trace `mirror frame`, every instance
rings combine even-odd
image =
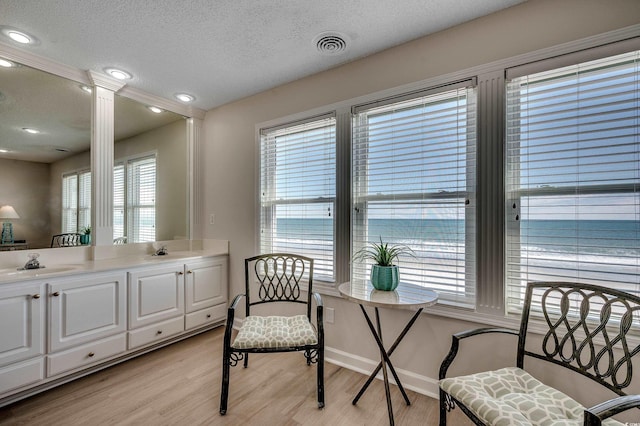
[[[91,136],[92,208],[92,246],[113,246],[113,189],[114,139],[114,95],[117,94],[148,105],[152,105],[185,116],[187,125],[187,178],[189,194],[187,198],[188,236],[191,241],[202,235],[202,174],[201,153],[203,141],[203,122],[206,111],[179,102],[149,94],[141,90],[126,86],[124,82],[93,70],[83,71],[63,64],[57,63],[45,58],[0,42],[0,57],[39,70],[92,87]]]

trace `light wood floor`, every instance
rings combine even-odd
[[[238,366],[231,369],[231,386],[227,416],[219,416],[222,341],[223,329],[221,327],[37,395],[0,409],[0,425],[60,426],[85,425],[311,425],[386,425],[388,421],[383,384],[378,379],[373,383],[355,407],[350,403],[364,381],[366,376],[328,363],[325,364],[325,382],[326,408],[319,410],[316,403],[315,366],[308,367],[301,353],[279,354],[251,354],[248,370]],[[400,425],[436,425],[438,418],[437,401],[414,392],[407,391],[413,405],[406,407],[399,392],[394,385],[392,392],[396,423]],[[449,415],[449,425],[470,424],[461,417],[458,409]]]

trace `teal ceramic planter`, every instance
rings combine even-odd
[[[89,234],[83,234],[81,235],[80,236],[80,242],[82,245],[86,245],[90,244],[91,240],[91,235]]]
[[[398,266],[386,266],[372,265],[370,280],[376,290],[391,291],[396,289],[399,283],[399,270]]]

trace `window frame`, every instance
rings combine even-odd
[[[91,197],[92,175],[90,169],[81,169],[63,173],[61,179],[61,216],[60,229],[62,233],[81,233],[82,228],[91,226]],[[75,176],[75,206],[65,207],[67,199],[67,191],[65,191],[65,180]],[[67,211],[73,214],[75,224],[70,227],[65,223],[66,213]],[[88,206],[80,201],[88,194]],[[81,217],[89,217],[86,225]],[[88,177],[88,189],[83,186],[87,184],[87,175]]]
[[[144,241],[139,241],[139,235],[130,235],[132,228],[131,221],[136,209],[154,207],[154,212],[157,207],[158,181],[158,154],[155,150],[121,158],[114,161],[113,171],[114,177],[114,188],[113,192],[115,195],[115,189],[116,181],[115,174],[117,168],[122,167],[123,171],[123,177],[122,181],[123,187],[123,197],[124,205],[116,204],[114,198],[113,207],[113,217],[116,218],[116,209],[123,211],[123,231],[122,235],[115,233],[115,222],[113,228],[113,238],[126,237],[128,243],[146,242]],[[130,166],[138,162],[147,160],[153,158],[155,165],[155,194],[154,199],[155,201],[153,205],[144,205],[132,204],[130,201],[131,197],[130,190]],[[154,220],[154,239],[149,241],[155,241],[157,229],[157,214]]]
[[[337,180],[335,176],[334,195],[311,196],[291,198],[277,198],[273,192],[276,187],[275,165],[267,163],[262,156],[263,150],[272,153],[276,150],[275,145],[277,137],[295,134],[296,128],[298,131],[313,130],[317,124],[317,129],[322,129],[331,124],[327,123],[332,120],[335,128],[334,135],[334,154],[337,158],[337,137],[338,121],[334,112],[326,112],[321,114],[314,114],[304,118],[288,121],[272,126],[259,127],[257,140],[258,163],[257,189],[258,193],[257,204],[257,223],[258,235],[257,242],[258,252],[262,252],[266,243],[273,242],[273,227],[263,227],[263,223],[274,223],[276,207],[289,205],[310,206],[329,203],[332,207],[331,211],[333,234],[331,265],[333,265],[333,273],[328,277],[315,270],[314,275],[315,281],[328,286],[333,286],[337,283],[336,268],[337,258],[336,237],[337,233],[336,214],[338,201],[337,188]],[[285,130],[293,130],[290,133],[277,134]],[[304,125],[310,125],[310,129],[304,129]],[[265,178],[263,183],[263,174],[267,174]],[[267,148],[264,144],[270,144]],[[273,173],[268,173],[271,169]]]
[[[353,98],[260,123],[255,126],[256,154],[256,163],[259,164],[259,129],[293,121],[331,110],[335,111],[338,122],[337,140],[338,146],[337,197],[336,216],[343,216],[336,224],[336,258],[337,280],[335,285],[321,283],[316,289],[322,293],[340,297],[336,286],[349,280],[350,259],[351,171],[350,115],[352,106],[380,100],[476,76],[478,82],[477,179],[476,294],[476,308],[471,310],[439,304],[425,310],[430,313],[445,317],[502,327],[516,327],[519,316],[506,313],[505,295],[506,277],[506,214],[508,203],[504,179],[506,175],[505,156],[505,79],[513,70],[525,69],[545,60],[564,61],[572,54],[588,58],[594,55],[607,56],[640,48],[640,31],[640,24],[547,48],[528,52],[484,64]],[[258,176],[255,188],[260,188]],[[259,217],[259,211],[257,207],[255,218]],[[255,228],[259,230],[259,218]],[[531,330],[535,332],[537,327],[532,326]],[[257,241],[254,249],[259,250]]]
[[[351,232],[353,243],[352,251],[356,252],[364,246],[365,241],[371,241],[372,237],[367,235],[368,229],[369,203],[392,205],[396,202],[415,203],[421,204],[436,201],[452,201],[465,211],[464,226],[464,270],[462,274],[466,277],[473,276],[471,280],[464,278],[464,293],[448,296],[441,294],[439,303],[470,309],[475,307],[475,244],[475,199],[477,129],[475,113],[477,106],[476,88],[477,82],[475,77],[460,81],[399,95],[352,107],[352,136],[350,142],[353,151],[351,161],[355,162],[351,176],[352,195],[353,203],[352,209]],[[460,168],[465,170],[464,190],[437,192],[425,190],[405,191],[400,194],[394,192],[386,193],[369,193],[368,189],[361,188],[367,185],[370,175],[368,167],[368,158],[354,158],[356,149],[368,149],[368,118],[394,112],[399,105],[404,110],[417,109],[429,105],[433,105],[461,96],[460,90],[465,90],[465,103],[472,102],[466,105],[464,115],[470,122],[459,128],[465,129],[465,137],[464,150],[465,164],[457,168],[456,176],[460,176]],[[361,276],[365,273],[361,264],[358,268],[352,268],[351,279],[356,279],[355,275]],[[357,131],[359,135],[362,129],[365,136],[354,136]],[[393,130],[387,125],[384,131],[392,131]],[[429,143],[434,142],[438,138],[430,138]],[[457,200],[465,200],[462,206]],[[395,175],[396,169],[389,177]],[[427,268],[420,271],[431,271]],[[471,144],[467,143],[471,136]],[[405,261],[413,262],[410,258]]]

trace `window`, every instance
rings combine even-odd
[[[602,59],[511,78],[507,86],[506,220],[507,224],[507,311],[519,313],[526,281],[574,281],[598,284],[640,294],[640,51]]]
[[[65,174],[62,179],[62,233],[74,233],[79,232],[84,228],[90,226],[91,222],[91,172],[87,171]]]
[[[466,306],[475,306],[475,185],[476,105],[474,81],[466,81],[420,93],[354,107],[352,154],[352,241],[354,253],[367,243],[381,239],[385,242],[409,245],[417,256],[399,258],[403,282],[426,286],[439,290],[441,301]],[[352,280],[368,279],[371,266],[354,263],[352,267]]]
[[[156,222],[155,211],[156,189],[156,159],[155,155],[138,158],[128,159],[114,167],[114,213],[113,234],[114,238],[126,236],[128,242],[139,242],[156,241]]]
[[[260,249],[261,253],[276,252],[292,252],[315,258],[314,276],[317,280],[334,281],[335,241],[336,169],[336,121],[334,115],[319,117],[278,128],[262,129],[260,141]]]

